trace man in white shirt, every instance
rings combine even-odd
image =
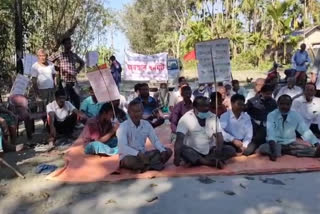
[[[294,77],[289,77],[287,81],[287,85],[282,87],[279,91],[277,95],[275,100],[277,101],[279,97],[285,94],[289,95],[293,100],[303,93],[303,91],[300,87],[295,85],[296,83],[296,81]]]
[[[81,119],[86,120],[87,116],[82,112],[78,110],[68,101],[66,101],[66,95],[64,90],[59,90],[55,92],[55,101],[52,102],[47,105],[48,123],[49,133],[50,131],[49,145],[54,146],[57,134],[57,132],[66,136],[70,137],[77,122],[77,118],[79,117]]]
[[[223,138],[219,120],[214,114],[209,111],[209,101],[206,97],[196,97],[193,104],[194,108],[185,114],[180,120],[176,131],[177,137],[175,144],[175,149],[174,164],[179,167],[181,160],[192,166],[204,165],[218,168],[220,169],[224,167],[224,161],[236,155],[235,149],[231,146],[223,145]]]
[[[305,123],[312,131],[319,139],[320,137],[320,132],[318,127],[320,124],[319,125],[320,111],[320,98],[315,97],[316,91],[315,85],[312,83],[307,83],[304,90],[303,96],[301,96],[293,101],[292,108],[292,109],[300,114],[304,120]]]
[[[120,161],[120,167],[136,171],[143,172],[149,170],[160,170],[164,169],[164,164],[168,161],[172,154],[172,150],[163,146],[159,140],[153,128],[149,122],[145,120],[142,120],[143,111],[143,107],[142,103],[137,100],[134,100],[129,103],[128,110],[129,118],[125,122],[121,123],[117,131],[118,145],[119,149]],[[146,150],[145,146],[147,138],[149,139],[155,148],[155,150],[147,151]]]
[[[252,139],[253,134],[253,130],[250,116],[244,111],[245,107],[245,99],[243,95],[237,94],[231,97],[231,103],[232,109],[228,111],[221,115],[220,120],[222,131],[224,141],[226,145],[230,145],[234,147],[239,154],[248,146]]]
[[[38,62],[34,63],[32,66],[31,73],[33,85],[33,87],[38,98],[40,98],[42,102],[42,104],[40,107],[40,111],[45,111],[45,107],[46,105],[54,100],[55,77],[56,72],[53,64],[49,64],[47,58],[47,54],[45,50],[40,48],[37,52]]]
[[[301,44],[300,49],[293,55],[292,60],[292,66],[296,71],[295,77],[297,81],[298,85],[304,85],[307,78],[306,72],[307,72],[309,64],[311,63],[311,60],[306,49],[306,44],[302,43],[304,44]]]
[[[169,109],[171,112],[174,106],[175,105],[180,102],[183,101],[183,98],[181,94],[181,90],[182,86],[187,85],[188,85],[187,81],[186,81],[185,77],[181,76],[183,77],[179,77],[178,82],[178,88],[175,89],[171,94],[171,95],[169,99]]]

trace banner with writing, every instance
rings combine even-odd
[[[101,69],[103,70],[98,70],[91,72],[87,73],[87,77],[98,101],[99,102],[107,102],[120,99],[120,94],[116,84],[111,73],[109,69]]]
[[[230,45],[228,39],[218,39],[215,40],[200,42],[196,44],[196,58],[198,61],[197,67],[198,71],[198,75],[199,83],[214,83],[214,76],[213,71],[215,71],[216,77],[217,82],[231,82],[231,73],[230,50]]]
[[[153,55],[143,55],[130,52],[126,52],[125,57],[125,67],[124,78],[125,80],[142,81],[156,80],[161,81],[167,81],[168,79],[167,60],[167,53],[161,53]]]
[[[24,72],[23,70],[24,75],[29,75],[27,76],[31,75],[31,69],[33,64],[37,62],[37,56],[30,54],[26,53],[28,54],[24,54],[23,59],[23,68]]]

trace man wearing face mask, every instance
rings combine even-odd
[[[247,104],[247,108],[246,110],[250,117],[251,117],[253,129],[253,136],[252,141],[244,152],[243,154],[247,156],[248,156],[254,153],[257,148],[262,144],[265,143],[266,133],[266,125],[267,115],[278,107],[276,102],[272,97],[273,90],[272,86],[268,85],[264,85],[261,89],[259,95],[252,98],[248,100]]]
[[[318,127],[319,123],[320,111],[320,98],[315,97],[316,92],[316,88],[314,84],[312,83],[307,83],[305,87],[303,95],[293,101],[292,108],[292,109],[300,114],[306,124],[319,139],[320,135],[320,132]]]
[[[184,115],[179,121],[177,129],[177,138],[175,144],[174,165],[179,166],[182,160],[187,164],[193,166],[205,165],[207,166],[216,167],[220,169],[224,167],[224,161],[236,155],[235,149],[231,146],[223,145],[223,138],[219,120],[214,114],[209,111],[209,100],[205,97],[195,97],[193,105],[193,109],[186,113]]]
[[[278,100],[278,108],[269,114],[267,118],[267,143],[260,146],[258,150],[260,154],[269,156],[270,160],[275,161],[283,155],[291,155],[299,157],[320,157],[320,149],[319,145],[318,140],[313,134],[306,124],[303,121],[302,117],[296,111],[291,111],[292,99],[289,95],[282,95]],[[304,140],[312,145],[307,145],[296,142],[296,131],[300,134]]]
[[[197,89],[193,92],[193,96],[195,97],[199,96],[203,96],[209,98],[209,92],[205,84],[201,83],[200,82],[198,89]]]

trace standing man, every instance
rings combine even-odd
[[[42,103],[40,111],[44,112],[45,110],[46,105],[54,100],[55,77],[56,72],[53,64],[49,64],[47,60],[47,54],[45,50],[40,48],[37,52],[38,61],[32,65],[31,73],[33,86],[36,94],[38,98],[42,101]]]
[[[306,49],[306,44],[302,43],[299,50],[293,55],[292,60],[292,66],[296,71],[295,77],[298,84],[299,85],[304,85],[306,81],[307,77],[306,73],[309,65],[311,62],[311,60]]]
[[[72,52],[72,42],[71,38],[66,38],[62,40],[62,44],[64,47],[64,52],[56,54],[53,55],[49,57],[49,61],[56,63],[56,61],[59,68],[59,74],[62,87],[65,89],[68,98],[78,110],[80,107],[80,98],[76,91],[75,92],[75,87],[77,82],[76,78],[77,74],[81,71],[85,64],[83,60],[76,54]]]
[[[116,59],[116,57],[112,55],[109,59],[110,63],[111,72],[116,84],[118,88],[119,89],[121,81],[121,76],[122,68],[120,64]]]

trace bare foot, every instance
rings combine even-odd
[[[16,145],[16,152],[19,152],[23,150],[24,149],[24,145],[23,144],[20,144]]]

